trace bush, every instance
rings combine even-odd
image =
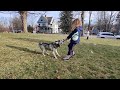
[[[29,33],[30,32],[33,33],[33,27],[29,25],[27,28]]]
[[[5,27],[2,25],[0,25],[0,32],[10,32],[10,29],[6,27]]]

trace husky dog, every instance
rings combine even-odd
[[[57,59],[56,53],[60,58],[60,56],[57,51],[57,48],[60,47],[61,44],[63,44],[64,40],[59,40],[51,43],[39,43],[39,46],[42,51],[42,53],[45,57],[45,53],[49,55],[50,54],[46,52],[49,51],[47,50],[52,51],[53,56],[54,54],[55,59]]]

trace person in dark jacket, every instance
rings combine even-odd
[[[80,33],[83,29],[82,28],[81,21],[79,19],[75,19],[72,23],[71,28],[71,32],[67,38],[63,40],[65,41],[71,39],[69,44],[68,47],[68,51],[67,55],[62,59],[66,60],[69,60],[70,57],[76,54],[75,53],[73,50],[73,48],[76,44],[80,43]]]

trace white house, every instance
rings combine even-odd
[[[38,28],[37,32],[42,33],[59,33],[58,30],[58,23],[54,21],[56,20],[53,19],[53,17],[46,17],[46,14],[45,16],[41,16],[37,22],[38,24]]]
[[[59,33],[58,29],[58,25],[57,22],[54,21],[52,24],[51,29],[52,27],[52,33]]]

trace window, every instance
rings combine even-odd
[[[114,34],[101,34],[103,35],[114,36]]]
[[[45,26],[45,24],[41,24],[44,26]]]
[[[114,36],[114,34],[110,34],[110,36]]]

